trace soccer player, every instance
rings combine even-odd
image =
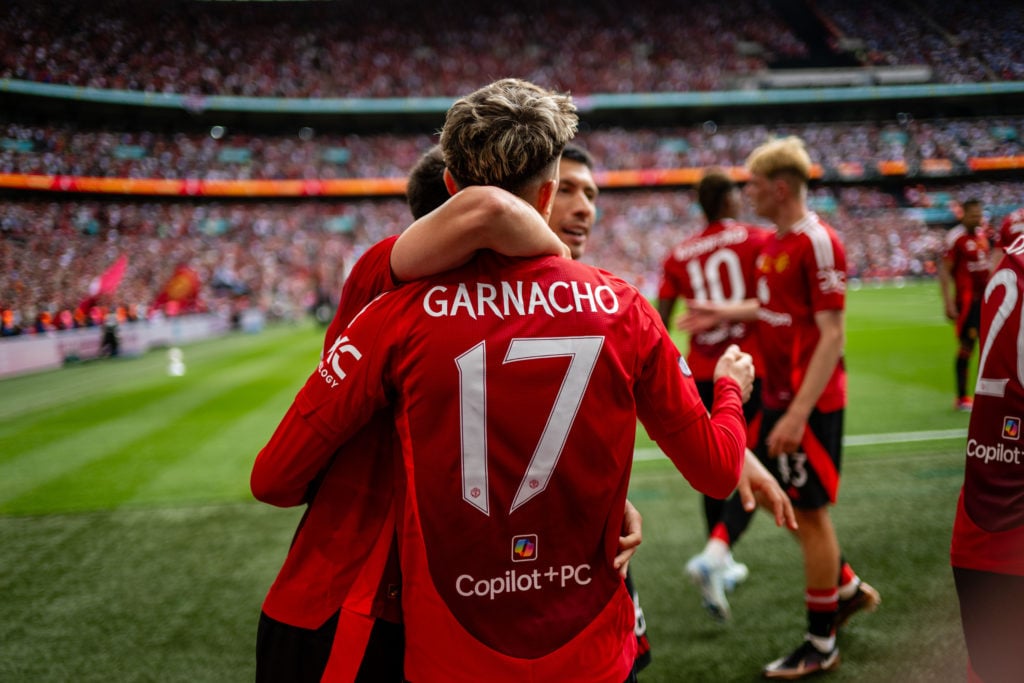
[[[1020,372],[1023,352],[1019,341],[1023,323],[1021,303],[1024,299],[1024,236],[1005,247],[1005,257],[988,281],[981,309],[981,332],[982,354],[967,442],[964,484],[957,505],[951,548],[951,561],[960,604],[961,617],[969,658],[969,681],[1002,682],[1024,681],[1024,651],[1019,642],[1024,623],[1024,465],[1021,461],[1021,422],[1024,417],[1024,378]]]
[[[772,233],[768,230],[736,221],[741,209],[741,191],[725,169],[713,168],[707,171],[697,186],[697,197],[708,224],[703,231],[682,241],[665,259],[659,293],[658,310],[663,322],[668,326],[677,300],[682,299],[692,303],[739,303],[754,295],[755,258]],[[686,571],[700,589],[704,607],[717,620],[728,620],[731,608],[724,592],[747,578],[747,566],[734,561],[731,548],[749,524],[753,511],[745,508],[739,496],[735,494],[726,501],[707,496],[703,497],[708,538],[704,551],[687,561]],[[753,357],[756,371],[760,375],[762,363],[752,322],[721,321],[711,328],[691,333],[687,361],[693,373],[701,398],[710,410],[713,399],[713,373],[716,361],[730,344],[736,344]],[[743,407],[748,427],[747,447],[753,449],[759,428],[760,398],[760,381],[756,379],[751,398]]]
[[[767,678],[793,679],[836,667],[840,661],[835,632],[855,611],[875,609],[880,601],[877,591],[859,579],[842,557],[828,507],[836,501],[839,482],[843,417],[846,400],[846,378],[843,362],[846,253],[836,233],[807,207],[807,188],[812,164],[801,140],[793,136],[764,143],[752,152],[745,163],[751,177],[745,188],[757,214],[774,222],[777,230],[757,258],[758,337],[764,362],[762,401],[764,414],[757,452],[791,497],[799,526],[796,534],[802,550],[806,588],[807,632],[803,643],[790,654],[767,664],[763,672]]]
[[[980,318],[980,304],[990,269],[988,238],[979,230],[983,220],[983,208],[980,200],[971,198],[962,203],[961,222],[948,232],[945,239],[946,250],[939,267],[940,286],[947,318],[954,322],[958,345],[955,361],[956,397],[954,408],[967,413],[972,409],[973,401],[968,394],[967,383],[968,365],[978,337]]]
[[[581,147],[570,142],[563,151],[559,164],[559,181],[557,191],[553,200],[549,225],[561,241],[569,248],[572,259],[577,260],[583,257],[596,217],[596,201],[599,191],[593,175],[594,161],[591,155]]]
[[[990,261],[993,271],[1002,260],[1006,249],[1016,241],[1017,237],[1024,233],[1024,207],[1016,209],[1005,216],[1002,221],[998,232],[994,233],[991,240],[992,248]]]
[[[402,681],[403,636],[400,613],[400,576],[392,549],[395,470],[387,455],[392,453],[394,421],[390,411],[383,411],[338,451],[330,466],[311,474],[309,485],[297,487],[280,505],[308,505],[283,566],[264,601],[257,636],[257,681],[320,681],[322,676],[334,681]],[[478,248],[492,247],[515,253],[568,253],[532,207],[502,189],[479,187],[450,199],[441,177],[443,161],[437,148],[425,154],[410,175],[407,197],[416,222],[399,237],[388,238],[370,248],[347,276],[338,310],[327,331],[324,354],[353,317],[372,299],[401,282],[460,264]],[[370,453],[379,454],[376,458],[358,457]]]
[[[574,143],[568,143],[563,151],[559,163],[558,187],[553,200],[551,212],[548,222],[554,232],[569,249],[573,260],[583,257],[596,217],[596,202],[599,192],[593,173],[595,163],[589,152]],[[640,672],[652,662],[651,648],[647,631],[647,623],[632,576],[630,566],[626,565],[625,583],[634,603],[636,624],[637,652],[635,671]]]
[[[656,313],[634,288],[606,273],[562,258],[513,259],[484,250],[463,268],[387,293],[359,313],[304,386],[254,466],[253,489],[258,498],[273,502],[297,489],[378,409],[393,402],[401,447],[401,500],[397,507],[406,636],[405,676],[411,681],[470,681],[573,680],[616,683],[630,678],[636,646],[631,601],[612,562],[623,514],[637,413],[691,482],[709,492],[726,495],[741,475],[773,500],[778,524],[786,515],[784,500],[770,476],[743,452],[742,392],[752,378],[750,358],[733,348],[721,359],[715,408],[709,416]],[[558,155],[575,130],[576,118],[570,99],[514,79],[503,79],[457,101],[449,111],[442,134],[449,187],[461,191],[487,183],[511,189],[547,216],[556,186]]]

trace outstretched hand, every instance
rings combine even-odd
[[[719,309],[715,304],[708,302],[687,301],[687,310],[685,314],[678,318],[676,325],[679,330],[692,334],[703,332],[718,326],[722,321]]]
[[[744,467],[737,487],[744,509],[751,513],[758,504],[773,515],[777,526],[784,526],[795,531],[798,527],[794,511],[791,502],[774,477],[748,448],[745,455]]]

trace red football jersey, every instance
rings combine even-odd
[[[375,598],[394,529],[393,519],[389,520],[394,501],[395,469],[393,459],[386,456],[394,451],[394,421],[390,409],[383,410],[339,450],[332,465],[326,470],[312,500],[308,500],[309,484],[319,473],[314,469],[290,482],[267,481],[275,476],[257,465],[252,472],[254,490],[275,490],[275,505],[310,504],[282,567],[263,604],[263,610],[273,619],[302,628],[318,628],[344,604],[345,608],[359,614],[399,619],[397,599],[387,610],[389,601]],[[323,356],[351,320],[375,297],[394,286],[390,266],[390,255],[397,237],[391,237],[371,247],[355,264],[344,285],[338,310],[328,330]]]
[[[982,303],[981,344],[978,378],[968,434],[964,485],[958,503],[951,550],[952,564],[957,567],[1024,576],[1024,443],[1021,438],[1024,415],[1024,325],[1024,243],[1024,239],[1008,247],[1006,255],[989,280]]]
[[[1024,208],[1019,208],[1004,217],[999,232],[995,235],[994,245],[1006,249],[1015,241],[1017,237],[1024,233]]]
[[[956,297],[962,309],[971,302],[980,299],[986,285],[990,269],[988,240],[980,231],[970,232],[962,225],[958,225],[947,232],[945,241],[947,250],[945,256],[950,265],[950,270],[956,291]]]
[[[757,277],[756,294],[760,304],[758,337],[764,362],[762,392],[764,407],[784,411],[793,399],[801,383],[820,335],[815,319],[815,313],[828,310],[843,310],[845,306],[846,274],[845,251],[836,233],[813,213],[809,213],[783,235],[776,233],[767,242],[757,260]],[[843,362],[839,361],[816,405],[820,411],[829,412],[843,408],[846,402],[846,378]]]
[[[637,415],[684,475],[699,489],[720,498],[731,494],[742,466],[745,437],[738,386],[723,379],[714,418],[708,416],[687,368],[653,308],[634,287],[603,271],[561,258],[513,259],[485,251],[464,267],[426,282],[411,283],[382,297],[359,314],[308,381],[260,458],[272,461],[282,480],[329,456],[332,444],[345,439],[379,408],[392,400],[408,487],[400,511],[399,532],[406,631],[406,676],[411,680],[480,681],[558,680],[621,683],[632,668],[636,645],[633,604],[612,562],[617,549],[633,453]]]
[[[769,230],[726,219],[709,224],[704,231],[681,242],[665,260],[659,292],[659,299],[685,299],[699,302],[736,303],[754,296],[755,270],[755,259],[763,246],[773,233]],[[762,363],[753,323],[721,323],[718,327],[691,336],[687,360],[697,380],[703,381],[712,379],[716,362],[730,344],[735,344],[754,357],[755,365],[760,375]]]

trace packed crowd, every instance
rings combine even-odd
[[[0,173],[168,179],[313,179],[402,177],[421,153],[436,141],[430,134],[343,134],[304,128],[285,134],[261,134],[220,128],[201,132],[162,132],[88,128],[72,123],[44,125],[0,120]],[[863,168],[866,176],[876,173],[878,162],[904,162],[913,176],[928,160],[947,160],[963,172],[972,157],[1018,156],[1024,154],[1024,118],[1011,116],[994,118],[918,119],[906,114],[897,121],[763,125],[718,125],[709,120],[703,124],[641,130],[614,128],[587,130],[578,135],[580,143],[594,152],[608,170],[651,168],[705,167],[714,164],[740,166],[752,149],[771,136],[797,135],[805,140],[811,153],[830,177],[838,177],[852,164]]]
[[[393,201],[328,207],[314,203],[194,205],[161,203],[55,202],[4,202],[0,230],[0,307],[4,309],[4,334],[100,324],[108,311],[119,310],[138,317],[211,310],[228,317],[247,307],[257,307],[271,317],[297,319],[324,291],[335,294],[358,244],[368,244],[384,233],[366,234],[362,225],[397,224],[397,213],[405,211],[401,201]],[[197,275],[199,292],[187,308],[158,306],[161,295],[166,293],[179,267],[186,267]],[[93,298],[95,283],[122,255],[128,259],[123,278],[115,293]]]
[[[200,285],[197,307],[227,313],[255,306],[273,318],[297,319],[319,301],[336,298],[347,269],[368,245],[403,229],[410,221],[406,204],[400,199],[363,200],[339,203],[309,201],[266,203],[71,202],[17,201],[7,199],[0,213],[0,305],[4,335],[100,323],[106,311],[119,309],[142,318],[157,312],[155,304],[180,265],[195,271]],[[1020,201],[1019,183],[991,182],[942,188],[908,187],[903,197],[865,186],[818,187],[809,203],[835,226],[847,245],[850,276],[868,280],[933,274],[944,232],[906,209],[973,195],[1002,211]],[[663,259],[675,243],[704,224],[692,189],[605,191],[601,197],[596,228],[602,235],[589,250],[586,259],[628,279],[648,295],[655,294]],[[94,282],[122,255],[127,257],[126,273],[116,293],[93,302],[96,311],[78,311]],[[758,222],[751,214],[743,219]]]
[[[449,0],[426,5],[409,1],[382,6],[349,2],[211,3],[182,0],[154,3],[108,0],[86,4],[17,0],[0,18],[0,39],[7,48],[0,60],[0,78],[192,96],[227,95],[299,98],[449,96],[468,91],[492,76],[511,73],[580,95],[600,93],[729,90],[741,78],[764,70],[775,60],[807,57],[808,49],[767,0],[720,3],[678,3],[662,0],[638,4],[565,2],[552,5],[535,0],[500,6]],[[836,46],[846,37],[863,41],[862,60],[866,65],[925,64],[932,67],[935,79],[947,83],[1021,78],[1024,68],[1018,49],[1021,10],[1008,0],[998,0],[998,7],[979,14],[967,0],[892,3],[876,0],[852,4],[826,0],[814,4]]]
[[[814,3],[818,12],[832,23],[841,37],[863,41],[861,57],[865,63],[874,65],[927,64],[945,81],[954,83],[999,80],[1019,80],[1024,78],[1024,59],[1019,48],[1023,38],[1024,7],[1012,0],[1000,0],[986,5],[986,12],[977,12],[977,6],[964,0],[918,0],[914,2],[845,2],[841,0],[818,0]]]
[[[11,4],[0,23],[0,35],[6,46],[0,77],[101,88],[185,94],[292,97],[376,97],[453,95],[470,90],[494,74],[513,73],[578,93],[719,89],[730,74],[749,73],[765,67],[767,57],[800,55],[806,49],[764,0],[711,4],[681,4],[663,0],[628,6],[610,2],[549,4],[534,0],[503,6],[448,0],[427,5],[410,1],[380,5],[350,2],[229,4],[179,1],[152,3],[107,0],[87,4],[23,1]],[[758,45],[757,55],[741,49],[743,45]]]

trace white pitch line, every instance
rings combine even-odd
[[[844,446],[863,446],[902,443],[949,440],[966,438],[967,429],[951,429],[949,430],[940,430],[894,433],[852,435],[844,437],[843,442]],[[635,449],[634,461],[654,460],[660,457],[664,457],[660,449],[654,448]]]
[[[843,440],[844,446],[854,446],[917,442],[926,441],[961,439],[966,438],[967,430],[962,429],[939,430],[912,432],[873,434],[845,436]]]

